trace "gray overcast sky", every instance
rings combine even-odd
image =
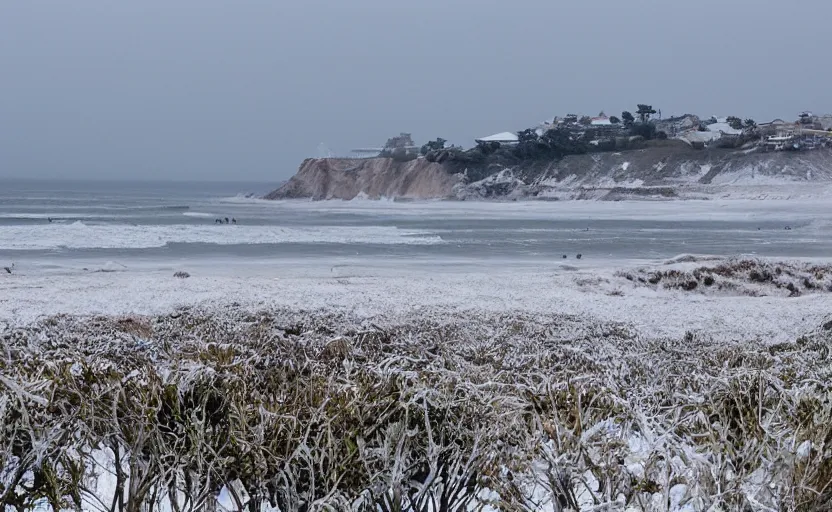
[[[831,0],[688,0],[684,1],[596,0],[589,2],[546,0],[293,0],[82,0],[76,1],[0,0],[0,176],[131,179],[274,180],[288,178],[322,141],[338,154],[360,146],[377,146],[399,131],[411,131],[418,142],[438,136],[469,146],[473,138],[500,131],[521,129],[558,113],[618,113],[646,101],[665,114],[736,115],[764,120],[775,117],[794,118],[799,111],[832,112],[832,69],[830,61],[832,6]]]

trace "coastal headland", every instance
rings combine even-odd
[[[637,117],[624,111],[621,120],[614,116],[554,118],[536,127],[476,139],[476,145],[468,149],[447,145],[441,137],[418,147],[407,132],[392,138],[374,153],[365,151],[349,157],[309,158],[302,163],[297,173],[284,185],[267,195],[267,199],[459,199],[537,199],[548,200],[587,199],[610,200],[633,199],[704,199],[712,197],[767,197],[772,187],[810,188],[816,191],[832,184],[832,116],[817,116],[804,112],[794,123],[777,120],[762,124],[734,117],[702,119],[691,114],[668,119],[651,119],[651,106],[639,105]]]

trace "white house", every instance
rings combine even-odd
[[[605,116],[599,116],[597,117],[592,117],[591,120],[591,125],[594,126],[608,126],[612,124],[609,117]]]

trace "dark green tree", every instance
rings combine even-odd
[[[438,151],[446,148],[445,147],[446,139],[438,138],[434,141],[430,141],[421,147],[420,152],[423,156],[427,154],[432,151]]]
[[[651,140],[656,138],[656,128],[653,123],[645,122],[635,123],[629,127],[631,136],[640,136],[647,140]]]
[[[757,124],[756,123],[753,119],[749,118],[744,121],[744,127],[748,129],[752,129],[756,128]]]
[[[582,116],[579,120],[578,122],[580,125],[587,126],[591,125],[592,121],[592,119],[588,116]]]
[[[611,116],[609,119],[612,124],[620,124],[621,120],[617,117],[615,116]]]
[[[743,124],[741,119],[735,116],[729,116],[726,120],[729,125],[732,128],[736,130],[740,130],[743,128]]]
[[[557,158],[571,154],[582,154],[588,152],[589,148],[588,144],[582,141],[573,139],[570,130],[566,129],[556,129],[547,131],[543,136],[541,140],[546,149],[547,156]]]
[[[491,154],[500,149],[501,146],[499,142],[477,141],[477,148],[482,154],[486,155]]]
[[[637,114],[639,118],[642,123],[649,121],[651,115],[656,113],[656,110],[650,105],[642,104],[638,104]]]
[[[621,118],[625,126],[629,127],[630,126],[634,123],[635,119],[633,115],[633,114],[628,111],[624,111],[622,112],[622,116]]]
[[[539,138],[535,130],[530,128],[517,132],[518,139],[518,143],[522,144],[530,142],[536,142]]]

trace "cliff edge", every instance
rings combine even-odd
[[[278,189],[267,195],[265,199],[283,199],[310,198],[315,200],[332,199],[350,200],[359,197],[364,197],[372,199],[387,198],[427,199],[452,197],[456,186],[461,182],[462,175],[449,173],[441,164],[429,162],[423,158],[406,162],[398,162],[390,158],[373,158],[371,159],[308,159],[303,162],[295,176]]]
[[[756,198],[803,195],[820,195],[832,190],[832,148],[795,152],[767,152],[760,150],[697,150],[677,141],[665,141],[650,147],[616,152],[602,152],[520,162],[431,162],[422,158],[403,163],[387,157],[358,160],[342,159],[306,159],[297,174],[281,187],[268,195],[267,199],[309,198],[313,199],[394,198],[423,199],[597,199],[601,200],[730,197]]]

